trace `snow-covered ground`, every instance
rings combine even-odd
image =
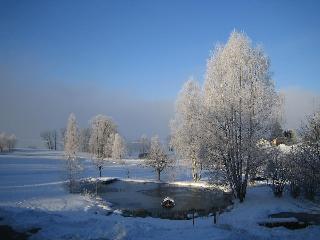
[[[0,156],[0,225],[8,224],[17,230],[24,230],[35,227],[42,228],[37,234],[32,235],[31,239],[291,239],[319,239],[320,233],[320,226],[310,226],[304,229],[296,230],[289,230],[285,228],[268,228],[257,225],[258,223],[266,220],[269,214],[285,211],[308,212],[320,212],[319,206],[304,200],[296,200],[286,196],[280,199],[274,198],[270,189],[265,186],[259,186],[249,187],[245,202],[240,204],[236,202],[231,210],[219,216],[217,224],[213,225],[213,217],[196,218],[194,228],[191,220],[168,220],[152,218],[133,218],[123,217],[115,213],[108,215],[109,211],[108,205],[102,201],[86,195],[69,194],[65,187],[64,176],[65,176],[63,154],[62,152],[31,150],[20,150],[13,153]],[[151,169],[143,167],[140,160],[127,160],[125,165],[109,161],[103,172],[103,176],[126,178],[128,168],[130,173],[130,179],[153,180],[155,176]],[[177,181],[178,184],[191,186],[186,169],[180,169],[176,171],[170,171],[164,174],[163,179],[167,181]],[[98,172],[90,161],[90,156],[84,154],[82,158],[85,166],[83,177],[96,177]],[[195,187],[205,187],[204,182]]]

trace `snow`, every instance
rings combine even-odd
[[[286,154],[290,153],[290,152],[293,148],[293,146],[289,146],[284,144],[279,144],[279,146],[278,146],[280,150],[284,153],[288,153]]]
[[[122,217],[119,210],[112,211],[111,204],[89,195],[69,194],[65,186],[63,169],[65,163],[62,152],[31,150],[22,150],[11,154],[0,155],[0,212],[1,224],[7,224],[18,230],[22,231],[32,227],[41,227],[40,231],[29,239],[180,239],[291,239],[318,239],[320,235],[320,226],[309,226],[305,229],[291,230],[282,227],[274,228],[267,228],[257,224],[269,220],[268,215],[275,213],[292,211],[301,212],[319,212],[319,206],[306,200],[294,199],[286,195],[282,198],[274,198],[271,189],[264,185],[250,186],[245,200],[242,204],[237,202],[225,212],[218,216],[218,224],[213,225],[213,217],[196,218],[194,227],[191,220],[171,220],[152,218],[142,218]],[[84,154],[83,159],[87,170],[83,173],[83,177],[92,181],[108,181],[118,178],[125,179],[127,167],[135,181],[154,181],[155,174],[150,168],[142,168],[139,160],[127,160],[125,166],[110,161],[103,171],[103,175],[109,177],[95,178],[98,173],[96,167],[91,165],[88,156]],[[174,184],[197,187],[207,187],[206,183],[202,182],[195,184],[185,180],[185,169]]]
[[[288,217],[290,218],[269,218],[262,222],[263,223],[280,223],[295,222],[299,222],[296,218],[292,217]]]

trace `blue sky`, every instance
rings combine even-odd
[[[256,43],[261,43],[271,60],[273,77],[279,90],[295,87],[318,93],[320,89],[320,81],[318,71],[320,67],[320,1],[314,1],[166,1],[49,1],[0,1],[0,82],[32,89],[34,95],[46,88],[51,89],[71,88],[74,86],[86,88],[96,88],[105,93],[118,93],[134,96],[142,101],[173,101],[186,78],[193,76],[202,83],[207,59],[216,42],[224,43],[233,29],[244,31]],[[16,94],[13,86],[11,95]]]
[[[1,62],[17,74],[16,78],[29,83],[46,82],[61,82],[73,84],[80,84],[84,82],[93,82],[104,88],[124,88],[146,98],[157,98],[174,97],[184,81],[192,75],[202,81],[205,69],[205,63],[210,51],[217,42],[225,42],[233,28],[245,31],[255,43],[262,43],[272,62],[272,68],[278,89],[294,85],[320,90],[320,82],[317,72],[320,66],[320,13],[320,1],[1,1],[0,16],[1,36],[0,40]]]

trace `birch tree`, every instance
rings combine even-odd
[[[107,142],[104,147],[104,157],[107,158],[111,158],[112,156],[113,146],[115,137],[115,133],[111,133],[107,139]]]
[[[187,160],[192,169],[192,177],[195,182],[201,179],[202,164],[200,155],[203,138],[202,130],[203,128],[202,124],[203,116],[203,99],[201,90],[199,84],[192,80],[188,80],[184,85],[176,100],[175,115],[174,119],[171,122],[171,144],[175,151],[182,159]]]
[[[85,152],[89,152],[90,148],[89,149],[90,133],[90,128],[84,128],[80,130],[79,139],[79,147],[80,151]]]
[[[77,157],[77,153],[79,146],[79,138],[77,125],[75,116],[72,112],[69,117],[65,134],[65,145],[64,147],[65,155],[67,158],[67,166],[69,182],[70,191],[73,192],[79,172],[81,169],[80,162],[78,158]]]
[[[75,114],[71,113],[68,119],[68,121],[65,136],[65,144],[64,148],[66,157],[69,159],[75,159],[76,157],[76,152],[78,151],[79,145],[79,137],[77,125],[76,120]]]
[[[249,174],[254,166],[255,160],[258,158],[257,143],[262,138],[268,139],[270,135],[270,125],[274,120],[275,113],[278,111],[279,97],[275,91],[273,81],[271,80],[269,68],[270,64],[268,58],[260,47],[253,46],[250,40],[245,34],[234,31],[225,45],[220,45],[216,47],[208,61],[206,76],[204,87],[204,100],[206,111],[205,129],[210,156],[208,158],[217,165],[223,165],[230,186],[238,199],[242,202],[245,198]]]
[[[114,139],[112,150],[112,158],[115,159],[121,159],[125,156],[126,152],[126,147],[125,143],[123,139],[120,135],[121,134],[116,133]]]
[[[111,157],[113,140],[114,136],[117,130],[115,123],[109,117],[102,115],[96,115],[91,121],[91,134],[89,142],[90,151],[93,155],[93,159],[94,164],[98,167],[100,178],[104,162],[104,158]]]

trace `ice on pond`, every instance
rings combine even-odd
[[[98,188],[98,195],[106,201],[112,203],[112,208],[122,210],[123,215],[128,216],[136,216],[143,217],[148,216],[173,219],[188,219],[188,214],[195,211],[200,216],[206,216],[212,212],[221,211],[232,203],[230,196],[225,194],[221,190],[214,189],[191,187],[183,187],[166,183],[144,182],[124,181],[118,180],[111,183],[98,183],[98,187],[96,188],[95,183],[89,183],[83,186],[86,190],[95,192]],[[164,198],[169,197],[174,200],[175,206],[170,209],[163,208],[161,204]]]

